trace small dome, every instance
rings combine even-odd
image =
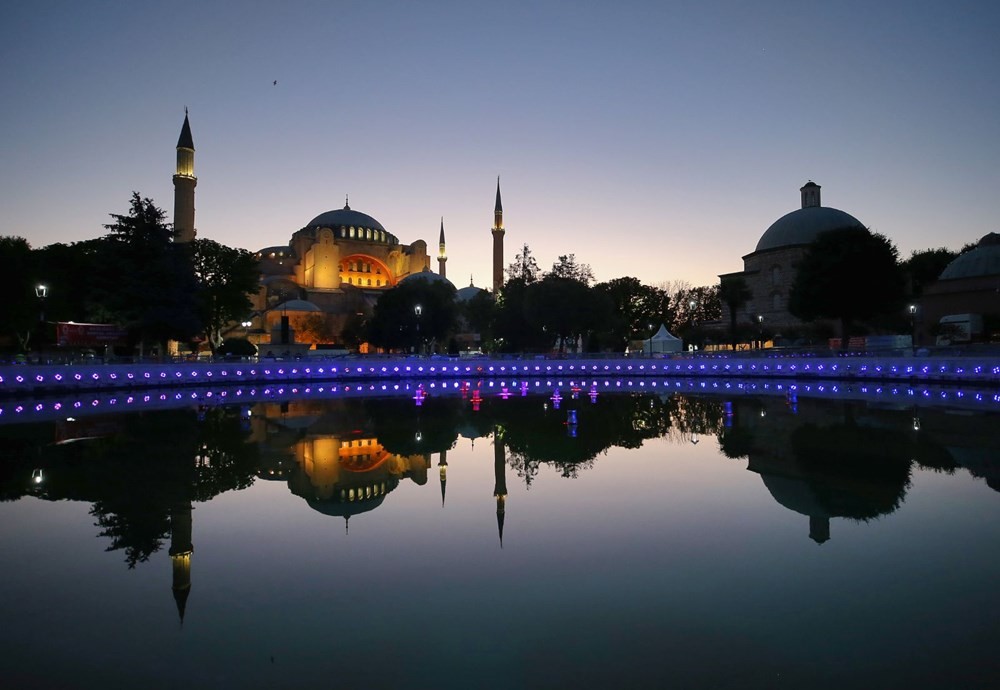
[[[990,233],[980,239],[976,248],[959,256],[949,263],[940,276],[938,280],[949,280],[988,276],[1000,275],[1000,233]]]
[[[480,288],[470,285],[457,290],[456,297],[459,302],[466,302],[472,299],[479,294],[486,291]]]
[[[409,275],[400,280],[398,284],[401,284],[418,280],[424,280],[430,282],[444,283],[454,288],[454,284],[446,278],[426,268],[423,271]]]
[[[814,206],[799,209],[782,216],[769,227],[761,237],[756,247],[757,252],[785,247],[811,244],[822,232],[853,226],[864,226],[855,217],[843,211],[831,207]]]

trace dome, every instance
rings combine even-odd
[[[989,233],[980,240],[976,248],[962,254],[949,263],[940,276],[938,280],[949,280],[978,277],[1000,275],[1000,233]]]
[[[811,244],[822,232],[852,226],[864,226],[855,217],[843,211],[834,208],[818,206],[811,206],[793,211],[781,217],[770,226],[761,237],[756,247],[757,252],[785,247]]]
[[[400,280],[398,284],[401,284],[418,280],[422,280],[433,283],[443,283],[454,288],[453,283],[446,278],[426,268],[423,271],[409,275]]]
[[[472,299],[480,293],[485,292],[482,288],[480,288],[470,285],[457,290],[456,297],[459,302],[466,302]]]
[[[343,209],[331,210],[317,216],[308,223],[305,227],[325,227],[336,228],[343,227],[368,228],[374,230],[385,231],[384,227],[376,220],[370,216],[345,206]]]

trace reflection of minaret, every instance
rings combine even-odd
[[[830,539],[830,522],[829,517],[825,517],[810,516],[809,521],[810,528],[809,537],[819,544],[822,544]]]
[[[441,451],[439,459],[440,475],[440,482],[442,506],[443,507],[445,503],[445,498],[447,474],[447,466],[446,451]]]
[[[505,479],[505,446],[498,432],[494,431],[495,481],[494,495],[497,501],[497,522],[501,549],[503,544],[503,530],[505,514],[505,502],[507,494],[507,489]]]
[[[501,199],[499,176],[498,177],[495,207],[495,221],[491,232],[494,240],[493,245],[493,292],[495,298],[503,284],[503,239],[505,232],[503,225],[503,215]]]
[[[194,174],[194,155],[195,151],[186,108],[185,109],[185,118],[177,145],[176,170],[173,180],[175,189],[173,222],[175,233],[175,241],[184,243],[192,241],[195,236],[195,208],[194,204],[197,179]]]
[[[191,581],[190,577],[191,557],[193,551],[192,538],[192,507],[189,501],[174,507],[171,511],[170,521],[171,527],[171,542],[169,553],[172,564],[173,577],[172,584],[173,594],[177,607],[181,623],[183,623],[187,599],[190,593]]]
[[[445,236],[443,224],[443,216],[441,222],[439,238],[439,255],[438,259],[439,269],[439,274],[442,278],[446,278],[446,263],[447,259],[445,245]]]

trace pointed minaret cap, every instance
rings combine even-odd
[[[498,175],[497,186],[496,198],[495,209],[495,214],[499,214],[502,213],[501,193],[500,188],[500,178]]]
[[[188,111],[185,106],[185,117],[180,135],[177,144],[177,148],[184,148],[194,150],[193,139],[188,118]]]
[[[443,222],[443,215],[441,219],[439,239],[439,245],[443,248],[445,244],[445,236]]]

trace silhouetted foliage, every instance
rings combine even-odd
[[[824,318],[839,320],[841,327],[842,345],[846,348],[854,321],[864,320],[898,311],[905,300],[904,279],[898,264],[896,247],[885,237],[858,226],[824,232],[811,244],[799,265],[789,298],[788,308],[792,314],[806,321]]]

